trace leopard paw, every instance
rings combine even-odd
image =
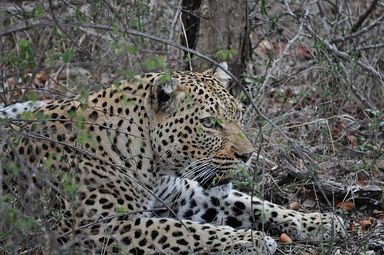
[[[344,221],[341,217],[336,215],[333,213],[310,213],[308,214],[303,214],[301,218],[302,236],[307,240],[317,241],[324,240],[337,240],[346,236],[346,225]]]
[[[346,227],[343,219],[333,213],[310,213],[306,214],[293,211],[288,212],[280,215],[278,221],[274,223],[273,229],[277,230],[280,233],[286,233],[295,240],[317,241],[324,240],[337,240],[345,236],[346,232],[345,231]]]

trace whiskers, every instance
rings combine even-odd
[[[179,177],[193,180],[199,182],[199,184],[205,188],[209,188],[210,186],[214,185],[214,182],[220,183],[220,181],[224,178],[226,174],[224,169],[217,164],[214,164],[212,158],[204,158],[195,161],[191,163],[191,164],[184,168]]]
[[[180,177],[183,178],[191,179],[194,177],[196,172],[210,165],[212,161],[212,159],[210,158],[201,158],[203,159],[199,159],[192,162],[186,167],[181,171]]]

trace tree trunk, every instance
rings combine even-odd
[[[245,63],[250,54],[247,13],[247,0],[203,0],[199,1],[189,0],[183,0],[183,21],[186,32],[188,45],[185,40],[181,40],[184,45],[194,49],[220,62],[225,55],[230,52],[236,53],[227,60],[231,72],[238,77],[245,69]],[[207,68],[207,63],[202,60],[197,58],[193,58],[192,65],[195,70],[201,70]]]

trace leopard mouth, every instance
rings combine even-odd
[[[201,186],[205,189],[209,189],[215,187],[228,184],[228,183],[232,182],[232,178],[228,177],[230,176],[220,175],[215,175],[205,180],[201,180],[197,179],[196,181],[198,181],[200,185]]]
[[[233,181],[233,177],[231,173],[233,168],[234,170],[233,162],[209,162],[211,163],[196,164],[189,168],[185,171],[190,173],[193,172],[193,176],[189,176],[183,173],[179,175],[183,177],[192,179],[198,182],[201,187],[207,189],[227,184]]]

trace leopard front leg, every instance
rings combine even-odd
[[[286,233],[296,240],[328,240],[345,235],[343,219],[331,213],[311,213],[307,214],[287,209],[283,207],[245,194],[232,189],[232,184],[216,187],[205,191],[197,182],[189,180],[172,177],[165,177],[158,191],[160,196],[170,205],[180,218],[209,223],[217,225],[227,225],[239,229],[247,229],[251,228],[261,230],[267,230],[275,234]]]

